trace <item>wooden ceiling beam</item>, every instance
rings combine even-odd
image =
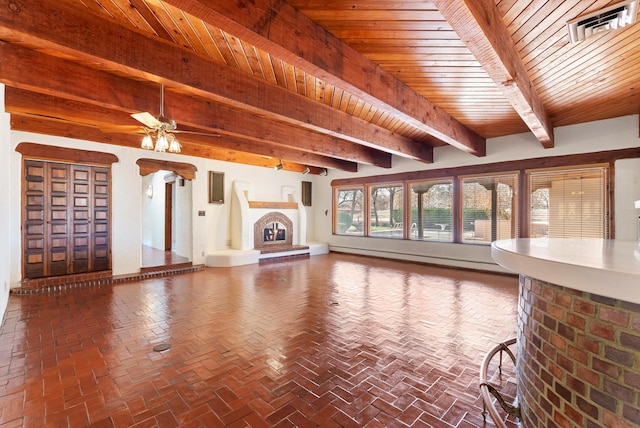
[[[277,57],[359,97],[379,109],[385,110],[440,140],[472,154],[482,156],[486,155],[486,140],[465,126],[392,75],[314,22],[285,1],[253,0],[243,6],[234,1],[164,0],[168,3],[210,24],[218,27],[268,52]]]
[[[181,94],[165,93],[165,115],[177,121],[180,129],[185,129],[184,124],[192,126],[194,131],[221,133],[224,137],[210,142],[218,146],[224,145],[228,136],[241,138],[245,147],[235,149],[245,151],[259,151],[263,156],[268,149],[276,154],[279,150],[282,154],[275,156],[294,162],[300,161],[302,155],[297,152],[305,152],[315,156],[312,165],[320,167],[343,168],[347,165],[346,170],[353,171],[353,163],[358,162],[387,168],[391,168],[391,155],[362,146],[350,144],[340,140],[305,130],[266,120]],[[5,92],[7,112],[26,114],[30,113],[63,118],[67,121],[102,124],[109,128],[128,126],[133,130],[141,127],[128,113],[130,109],[123,110],[104,107],[125,99],[119,86],[114,86],[106,92],[100,104],[90,104],[82,100],[64,98],[66,94],[54,95],[44,94],[7,86]],[[158,104],[152,109],[146,110],[153,114],[158,111],[160,103],[158,89],[139,82],[134,91],[138,95],[147,93]],[[53,75],[47,75],[38,80],[38,84],[45,85],[46,81],[58,79]],[[284,152],[297,154],[293,159],[285,158]],[[89,68],[83,75],[85,79],[95,71]],[[28,80],[29,72],[21,74],[21,79]],[[330,161],[326,158],[334,158],[348,163]],[[75,88],[81,92],[97,92],[79,88]],[[317,164],[324,160],[327,164]],[[60,85],[47,85],[51,87]]]
[[[214,159],[225,160],[217,153],[221,152],[250,154],[258,156],[261,160],[257,165],[264,165],[263,159],[271,159],[267,163],[270,167],[275,166],[281,160],[286,161],[292,170],[303,170],[305,166],[319,168],[328,168],[342,170],[348,172],[357,172],[357,163],[299,151],[289,147],[281,147],[270,144],[261,144],[235,136],[225,136],[220,138],[200,135],[180,134],[178,138],[183,147],[182,154],[209,157],[209,148],[215,155]],[[117,127],[110,130],[105,123],[105,129],[84,123],[70,121],[63,112],[58,110],[54,112],[44,107],[36,111],[32,109],[28,114],[12,107],[6,111],[12,114],[12,123],[16,126],[15,130],[38,133],[47,134],[47,129],[51,129],[51,135],[64,136],[92,141],[115,144],[119,139],[138,141],[131,146],[140,148],[142,134],[118,130]],[[41,119],[55,124],[48,128],[42,124]],[[14,117],[22,119],[17,121]]]
[[[10,119],[11,130],[42,134],[98,142],[132,148],[140,148],[142,153],[148,152],[140,147],[140,135],[107,133],[97,128],[54,119],[27,115],[11,114]],[[181,140],[183,146],[181,154],[171,155],[178,157],[182,155],[212,159],[229,162],[272,168],[280,162],[278,158],[224,148],[211,146],[195,136],[190,136],[189,140]],[[302,163],[283,162],[285,170],[302,172],[307,165]],[[319,174],[322,169],[317,167],[310,167],[311,174]],[[195,140],[199,140],[199,143],[193,143],[191,137]],[[358,164],[352,164],[356,169]],[[230,138],[240,140],[234,137]]]
[[[540,142],[544,148],[550,148],[554,146],[553,126],[544,106],[531,81],[511,37],[499,13],[494,0],[432,0],[435,5],[490,76],[502,91],[513,107]]]
[[[53,50],[100,68],[142,79],[156,81],[205,98],[262,116],[329,135],[389,153],[429,163],[433,161],[433,148],[424,143],[412,140],[348,114],[308,99],[227,66],[216,63],[166,41],[144,36],[139,33],[120,26],[64,0],[43,3],[36,0],[22,0],[19,7],[12,6],[14,0],[0,0],[0,39],[22,43],[45,50]]]
[[[391,154],[372,148],[300,128],[294,128],[289,125],[264,119],[247,113],[243,114],[221,105],[217,105],[182,94],[167,92],[165,96],[165,111],[168,116],[181,123],[201,129],[214,130],[224,134],[237,136],[260,143],[267,143],[284,148],[294,148],[299,151],[326,156],[342,160],[376,166],[389,169],[392,165]]]

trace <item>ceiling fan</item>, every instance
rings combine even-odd
[[[145,133],[141,146],[143,149],[154,150],[160,152],[166,152],[179,153],[181,150],[181,146],[175,134],[180,133],[220,137],[220,134],[181,130],[177,130],[177,125],[175,121],[164,116],[164,85],[161,83],[161,99],[159,116],[155,117],[150,112],[142,112],[131,114],[132,117],[143,125],[143,129]]]

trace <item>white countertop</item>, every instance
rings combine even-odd
[[[499,240],[492,243],[491,253],[494,260],[500,265],[517,273],[558,285],[586,292],[640,304],[640,242],[636,240],[609,240],[585,238],[581,239],[537,238],[529,239]]]

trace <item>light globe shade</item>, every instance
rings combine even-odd
[[[151,150],[155,147],[153,147],[153,142],[151,136],[148,134],[146,134],[143,138],[141,147],[144,149]]]
[[[166,152],[169,146],[166,135],[162,132],[160,132],[156,142],[155,151],[160,152]]]
[[[168,151],[172,153],[180,153],[181,151],[181,145],[178,140],[173,134],[169,134],[168,138],[170,141]]]

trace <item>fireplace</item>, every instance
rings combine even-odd
[[[306,211],[298,196],[297,187],[289,185],[282,186],[278,195],[264,193],[262,201],[255,198],[252,184],[246,181],[234,180],[232,187],[232,194],[230,200],[230,233],[229,248],[212,252],[207,258],[207,266],[236,266],[255,263],[261,263],[328,253],[328,245],[317,242],[312,246],[306,244],[307,227],[306,218]],[[272,186],[262,190],[273,191]]]
[[[266,214],[256,221],[254,225],[254,249],[260,249],[271,248],[274,246],[291,246],[293,241],[293,234],[294,232],[293,223],[285,214],[278,212],[271,212]]]

